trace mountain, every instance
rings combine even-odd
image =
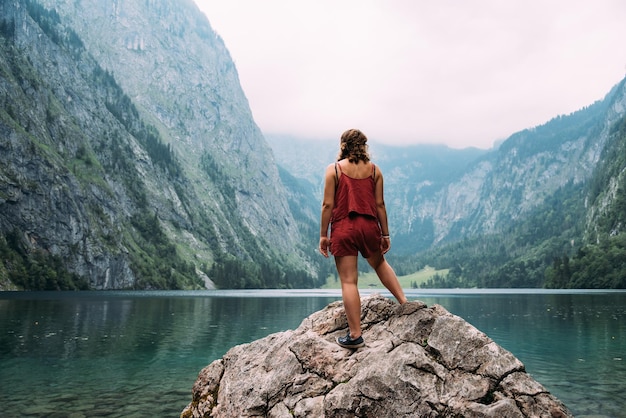
[[[318,287],[335,267],[316,253],[323,169],[337,157],[339,132],[335,140],[264,136],[255,123],[227,47],[191,0],[8,0],[0,3],[0,264],[0,289],[141,289],[299,287]],[[622,80],[603,99],[569,115],[558,116],[544,124],[515,133],[491,150],[455,149],[434,145],[394,147],[370,141],[371,155],[383,170],[393,245],[390,256],[398,273],[409,273],[426,264],[449,271],[446,277],[435,277],[426,285],[445,287],[626,287],[624,175],[626,88]]]
[[[584,189],[584,205],[586,210],[580,220],[584,223],[582,243],[573,254],[564,253],[559,257],[554,257],[552,264],[546,270],[546,286],[554,288],[626,288],[626,203],[626,115],[612,125],[609,138],[601,154],[600,159],[593,176]],[[623,106],[617,101],[616,106]]]
[[[603,99],[569,115],[557,116],[543,125],[516,132],[492,150],[452,150],[442,146],[419,145],[407,147],[392,147],[371,143],[370,152],[385,174],[385,191],[392,235],[394,267],[401,273],[409,273],[426,264],[451,270],[448,279],[437,277],[429,285],[443,287],[540,287],[552,283],[546,273],[554,261],[568,258],[584,245],[604,242],[608,236],[620,237],[626,218],[624,207],[624,142],[623,128],[626,111],[626,81],[621,81]],[[321,195],[321,176],[324,168],[333,158],[338,142],[290,139],[290,146],[285,146],[285,138],[266,137],[274,148],[277,161],[313,186],[316,193]],[[619,264],[620,280],[614,280],[610,287],[626,287],[626,260],[618,257],[609,262]],[[556,286],[599,287],[581,279],[572,285],[572,272]],[[614,239],[611,244],[616,252],[626,247]]]
[[[224,44],[191,0],[174,0],[137,2],[128,0],[36,1],[5,1],[0,4],[0,101],[0,148],[3,157],[0,169],[0,250],[7,261],[0,268],[0,282],[33,289],[201,288],[215,284],[222,287],[309,287],[315,285],[317,267],[291,213],[273,154],[253,119],[233,62]],[[233,278],[233,267],[242,277]]]

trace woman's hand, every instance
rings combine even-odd
[[[382,236],[381,238],[381,242],[380,246],[382,254],[386,254],[390,249],[391,245],[390,238],[389,236]]]
[[[322,236],[321,238],[320,236],[319,247],[319,251],[324,257],[328,258],[329,256],[330,239],[326,236]]]

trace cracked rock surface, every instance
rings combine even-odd
[[[220,359],[213,362],[201,371],[193,387],[192,401],[181,414],[181,418],[198,417],[509,417],[573,417],[566,406],[526,373],[523,364],[515,357],[473,326],[438,305],[430,307],[416,300],[402,306],[378,294],[362,298],[361,322],[366,346],[354,351],[339,347],[334,340],[348,331],[342,301],[334,302],[305,319],[297,329],[273,334],[248,344],[233,347]]]

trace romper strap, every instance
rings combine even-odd
[[[373,162],[372,164],[372,176],[375,181],[376,179],[376,166]]]

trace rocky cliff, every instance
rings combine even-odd
[[[299,270],[311,276],[315,270],[288,205],[272,152],[253,120],[234,65],[223,42],[191,0],[137,1],[126,0],[44,1],[5,1],[0,4],[1,51],[0,70],[0,148],[3,154],[0,169],[0,231],[7,239],[0,243],[11,248],[11,257],[23,257],[31,270],[33,254],[54,258],[54,266],[46,276],[54,282],[57,269],[67,270],[96,289],[204,287],[213,264],[236,260],[241,265],[282,272]],[[19,263],[10,263],[8,274],[0,267],[0,284],[7,276],[16,278],[28,289],[30,272],[10,270]],[[32,272],[33,280],[40,280],[41,272]],[[45,288],[65,288],[53,283]],[[263,286],[262,277],[256,283]]]
[[[626,101],[626,85],[621,83],[602,100],[571,115],[555,118],[544,125],[522,131],[513,135],[494,153],[482,161],[478,162],[473,170],[467,173],[467,179],[481,179],[477,188],[472,188],[466,180],[450,185],[441,195],[441,202],[455,203],[448,211],[451,217],[450,222],[440,230],[440,238],[449,232],[454,223],[454,217],[464,221],[464,226],[471,234],[502,231],[507,224],[518,219],[543,203],[559,189],[569,183],[577,185],[591,178],[615,123],[624,116]],[[469,189],[475,193],[465,193]]]
[[[383,297],[375,295],[362,300],[362,322],[366,346],[356,351],[343,349],[334,343],[335,336],[346,334],[347,324],[341,302],[335,302],[306,318],[296,330],[274,334],[257,341],[232,348],[226,354],[203,369],[193,387],[193,400],[181,414],[181,418],[200,417],[422,417],[572,417],[565,406],[525,372],[523,363],[468,323],[437,305],[429,307],[418,301],[398,305]]]
[[[254,121],[246,98],[240,85],[236,68],[224,43],[212,29],[208,21],[191,0],[152,1],[140,2],[129,0],[41,0],[42,4],[58,13],[80,36],[89,52],[100,66],[114,74],[143,117],[155,126],[180,157],[202,206],[201,211],[221,218],[219,233],[240,239],[230,226],[230,218],[238,214],[254,236],[258,236],[284,251],[294,248],[298,234],[289,212],[271,151]],[[208,154],[214,165],[214,170],[224,174],[232,191],[237,207],[237,214],[228,213],[227,208],[219,202],[224,190],[206,180],[207,174],[200,170],[201,157]]]

